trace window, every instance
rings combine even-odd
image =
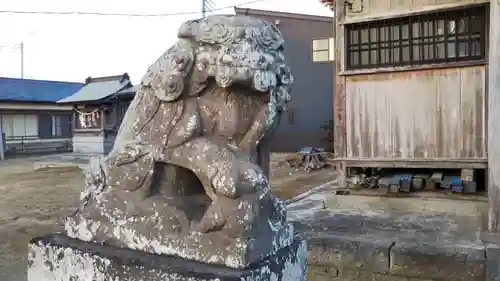
[[[6,139],[10,138],[31,137],[36,137],[38,134],[38,119],[36,115],[2,115],[0,118],[1,130],[5,135]]]
[[[346,69],[385,67],[383,66],[419,65],[433,63],[479,60],[485,59],[486,5],[472,8],[388,20],[366,23],[359,23],[346,25]]]
[[[287,117],[288,125],[291,126],[295,126],[296,124],[296,119],[295,121],[296,115],[295,108],[288,108],[287,111]]]
[[[68,138],[72,136],[72,119],[73,117],[71,113],[59,113],[54,114],[44,113],[38,116],[39,120],[38,125],[38,137],[42,139],[57,138]]]
[[[13,136],[13,119],[11,115],[2,115],[4,116],[0,116],[0,120],[1,128],[2,133],[5,134],[5,137],[8,138]]]
[[[334,38],[324,38],[326,39],[321,39],[313,40],[313,61],[315,62],[319,62],[332,61],[334,58]]]
[[[52,136],[55,137],[60,137],[62,136],[62,132],[61,115],[52,115]]]

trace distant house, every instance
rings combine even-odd
[[[270,150],[275,151],[295,151],[301,147],[310,146],[331,148],[331,143],[327,141],[327,131],[320,127],[333,118],[333,102],[334,66],[332,62],[334,58],[334,24],[333,17],[328,17],[258,10],[243,8],[235,8],[235,14],[240,15],[246,15],[262,19],[277,26],[282,33],[285,41],[285,58],[291,69],[295,80],[291,90],[292,99],[288,111],[283,117],[278,129],[270,143]]]
[[[0,78],[0,130],[5,135],[6,143],[6,154],[15,154],[71,150],[71,142],[72,134],[71,130],[72,118],[72,108],[69,106],[60,105],[55,102],[69,96],[83,87],[82,83],[63,82],[12,78]]]
[[[65,105],[74,109],[75,113],[75,120],[73,128],[73,152],[85,154],[106,154],[112,149],[117,132],[126,111],[136,92],[132,86],[128,73],[121,74],[123,75],[91,78],[87,78],[83,87],[71,96],[62,99],[58,101],[58,105]]]

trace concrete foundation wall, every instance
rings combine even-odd
[[[100,134],[94,134],[96,135],[88,134],[81,134],[75,133],[73,137],[73,152],[77,153],[86,154],[105,154],[104,145],[104,137]]]
[[[473,281],[500,280],[500,266],[492,266],[500,263],[500,254],[495,257],[490,243],[484,237],[484,231],[487,220],[487,204],[478,197],[476,201],[452,200],[441,198],[396,198],[348,195],[328,195],[320,193],[313,195],[307,201],[288,206],[289,215],[298,231],[307,239],[309,272],[308,281],[352,280],[361,281],[417,281],[422,280],[445,281]],[[323,202],[325,209],[320,209],[319,202]],[[486,278],[489,274],[499,278]]]
[[[449,248],[446,252],[441,248],[428,247],[421,245],[385,245],[376,241],[358,241],[352,240],[347,237],[332,237],[330,238],[308,240],[309,260],[308,281],[329,281],[333,280],[346,281],[350,280],[363,281],[406,281],[410,280],[419,281],[440,280],[485,281],[487,273],[485,252],[485,248],[479,249],[470,249],[464,253],[457,248]]]

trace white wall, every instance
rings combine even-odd
[[[97,135],[82,135],[76,132],[73,137],[73,152],[77,153],[86,154],[105,154],[104,147],[104,140],[103,136],[99,134]]]

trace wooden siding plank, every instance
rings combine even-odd
[[[380,0],[376,2],[371,2],[368,4],[363,3],[364,5],[365,6],[370,8],[366,11],[362,11],[365,13],[368,13],[373,10],[387,10],[391,9],[391,5],[393,0]],[[366,2],[366,0],[363,1]]]
[[[485,85],[485,67],[474,67],[463,69],[452,69],[396,73],[389,73],[366,75],[346,76],[346,101],[347,152],[347,157],[353,159],[463,159],[485,157],[484,139],[485,113],[483,107],[485,103],[484,89]]]
[[[461,122],[460,113],[461,105],[460,100],[461,96],[460,69],[450,69],[446,71],[438,70],[434,71],[437,82],[437,91],[436,95],[438,108],[437,109],[437,117],[440,145],[439,149],[441,157],[452,158],[460,158],[461,139]]]
[[[460,156],[463,158],[482,158],[486,157],[486,148],[485,111],[485,87],[486,83],[485,78],[485,69],[480,67],[473,67],[461,69],[461,116],[462,130],[460,152]]]
[[[393,141],[394,148],[393,149],[393,158],[408,158],[408,143],[409,141],[407,131],[409,124],[409,119],[408,121],[406,111],[411,107],[408,107],[408,98],[410,97],[409,93],[413,85],[401,77],[394,73],[389,76],[390,78],[385,82],[386,86],[385,85],[386,90],[389,90],[389,84],[393,84],[393,92],[398,88],[397,95],[393,94],[391,96],[391,106],[393,109],[393,115],[390,121],[391,123],[392,131],[394,136]],[[413,118],[410,122],[413,123]]]
[[[346,124],[350,124],[357,123],[357,119],[359,118],[359,112],[361,112],[359,108],[358,96],[356,93],[356,86],[354,83],[350,83],[346,82],[346,92],[349,93],[346,97],[346,105],[349,110],[346,116]],[[347,157],[351,158],[356,157],[360,154],[359,150],[360,144],[360,132],[356,131],[359,127],[350,126],[346,126],[346,140],[349,145],[347,147]]]
[[[345,158],[347,153],[346,144],[346,112],[345,77],[337,75],[344,70],[344,59],[335,59],[335,72],[334,107],[334,152],[335,158]],[[344,58],[344,27],[343,22],[345,15],[345,4],[344,0],[336,0],[335,5],[336,14],[335,19],[335,41],[336,46],[343,46],[335,49],[335,58]]]
[[[425,6],[430,5],[434,5],[438,3],[436,2],[440,0],[413,0],[412,5],[414,7]]]
[[[445,4],[450,3],[457,2],[457,0],[436,0],[436,4]]]
[[[488,227],[489,231],[495,233],[500,232],[500,126],[498,125],[500,118],[500,36],[500,25],[498,23],[500,19],[500,0],[492,0],[490,4],[490,22],[495,24],[490,24],[489,41],[489,58],[490,62],[489,66],[488,89],[488,178],[489,214]]]
[[[376,90],[377,85],[374,83],[370,83],[371,88],[370,90],[371,100],[370,104],[374,105],[374,115],[371,119],[374,123],[374,129],[373,138],[371,142],[373,147],[374,147],[372,155],[378,158],[393,154],[393,145],[392,138],[393,134],[392,129],[392,123],[387,121],[392,120],[391,91],[385,91],[379,94]],[[374,117],[381,117],[379,118],[372,118]]]
[[[407,7],[412,7],[413,5],[413,0],[391,0],[390,3],[390,9],[392,10],[396,10],[401,9]],[[374,8],[370,10],[373,11],[382,11],[380,10],[382,9],[378,8],[377,3],[379,1],[370,1],[372,7]]]
[[[384,5],[377,4],[383,0],[363,0],[363,4],[364,8],[362,12],[354,13],[348,12],[345,21],[346,24],[388,19],[396,17],[406,16],[434,12],[440,10],[454,9],[454,8],[480,4],[489,3],[489,0],[388,0],[390,4],[389,8]]]
[[[438,140],[437,128],[438,126],[436,115],[439,105],[436,101],[437,84],[435,79],[424,72],[416,72],[409,78],[412,82],[407,86],[411,91],[408,98],[411,102],[409,108],[413,110],[406,111],[406,114],[409,114],[413,116],[413,124],[408,125],[412,125],[414,142],[411,148],[413,151],[412,158],[432,158],[439,157],[439,151],[437,146]]]

